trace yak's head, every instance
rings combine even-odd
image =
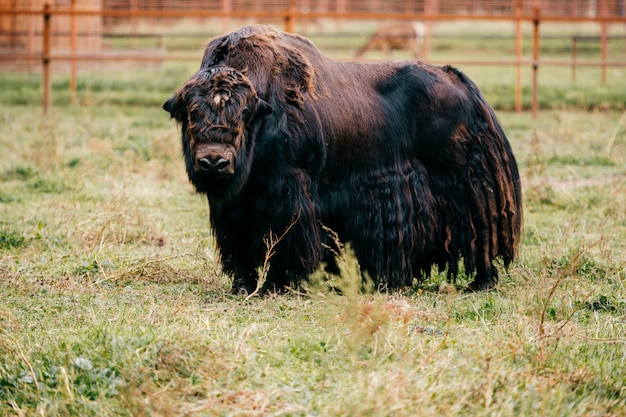
[[[259,98],[249,79],[241,72],[225,65],[219,65],[202,69],[196,73],[168,100],[163,104],[163,108],[182,125],[182,144],[188,174],[197,191],[207,193],[234,192],[233,188],[240,188],[245,181],[249,172],[254,144],[254,136],[262,116],[271,113],[272,109],[269,104]]]

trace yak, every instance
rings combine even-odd
[[[162,106],[181,127],[183,153],[187,174],[196,191],[208,197],[210,224],[224,272],[233,278],[232,293],[280,291],[303,284],[312,273],[324,265],[332,267],[337,242],[350,244],[363,273],[379,287],[406,288],[430,276],[435,266],[452,281],[461,274],[471,279],[467,290],[489,290],[497,284],[499,266],[508,267],[516,255],[522,224],[522,193],[517,165],[509,142],[494,113],[476,85],[458,69],[415,61],[371,63],[334,61],[324,56],[308,39],[263,25],[251,25],[211,40],[206,46],[200,68]],[[264,282],[261,287],[259,272],[266,263]]]

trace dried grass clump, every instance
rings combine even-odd
[[[158,231],[156,222],[151,221],[135,200],[126,194],[123,190],[105,203],[97,207],[89,218],[79,223],[71,234],[72,238],[82,243],[86,249],[93,250],[99,247],[132,244],[140,244],[153,245],[163,247],[166,243],[166,236]]]
[[[144,260],[137,262],[130,266],[119,270],[103,279],[130,282],[146,282],[164,284],[175,284],[182,283],[191,285],[196,284],[209,288],[222,286],[222,274],[218,272],[216,265],[205,259],[193,254],[186,254],[165,258],[161,258],[150,260]],[[175,264],[175,263],[184,260],[187,264],[186,268]]]

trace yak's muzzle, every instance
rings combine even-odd
[[[199,148],[195,153],[195,171],[201,174],[211,176],[226,176],[234,174],[234,149],[230,146],[216,146],[206,145]]]
[[[230,161],[220,156],[214,157],[205,157],[198,160],[197,163],[198,166],[203,172],[211,174],[232,174],[232,170],[228,172],[231,165]]]

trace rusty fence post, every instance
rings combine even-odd
[[[77,61],[76,57],[77,51],[77,39],[76,6],[77,0],[71,0],[71,13],[70,30],[70,48],[71,52],[70,61],[70,99],[72,104],[77,104],[77,83],[76,79],[77,75]]]
[[[533,30],[533,49],[532,70],[533,74],[532,77],[532,116],[535,120],[537,117],[539,108],[538,97],[538,80],[539,58],[539,36],[540,14],[540,10],[538,7],[534,9]]]
[[[44,114],[47,114],[50,106],[51,96],[51,77],[50,60],[51,38],[51,21],[50,4],[46,3],[44,6],[43,13],[44,24],[43,29],[43,52],[42,56],[43,74],[43,108]]]
[[[522,12],[523,0],[517,0],[516,3],[516,71],[515,98],[515,111],[519,113],[522,111],[522,88],[521,84],[522,72],[521,64],[522,58],[523,42],[522,19],[521,20]]]
[[[577,54],[577,48],[578,38],[575,34],[572,38],[572,63],[571,67],[572,73],[572,81],[575,85],[576,81],[576,76]]]
[[[603,20],[601,24],[601,82],[603,86],[606,85],[606,78],[608,54],[608,24],[606,20]],[[601,13],[600,11],[601,17],[606,18],[608,15],[608,7],[607,0],[601,0]]]
[[[285,16],[285,31],[289,33],[295,33],[295,25],[297,9],[297,0],[290,0],[286,15]]]

